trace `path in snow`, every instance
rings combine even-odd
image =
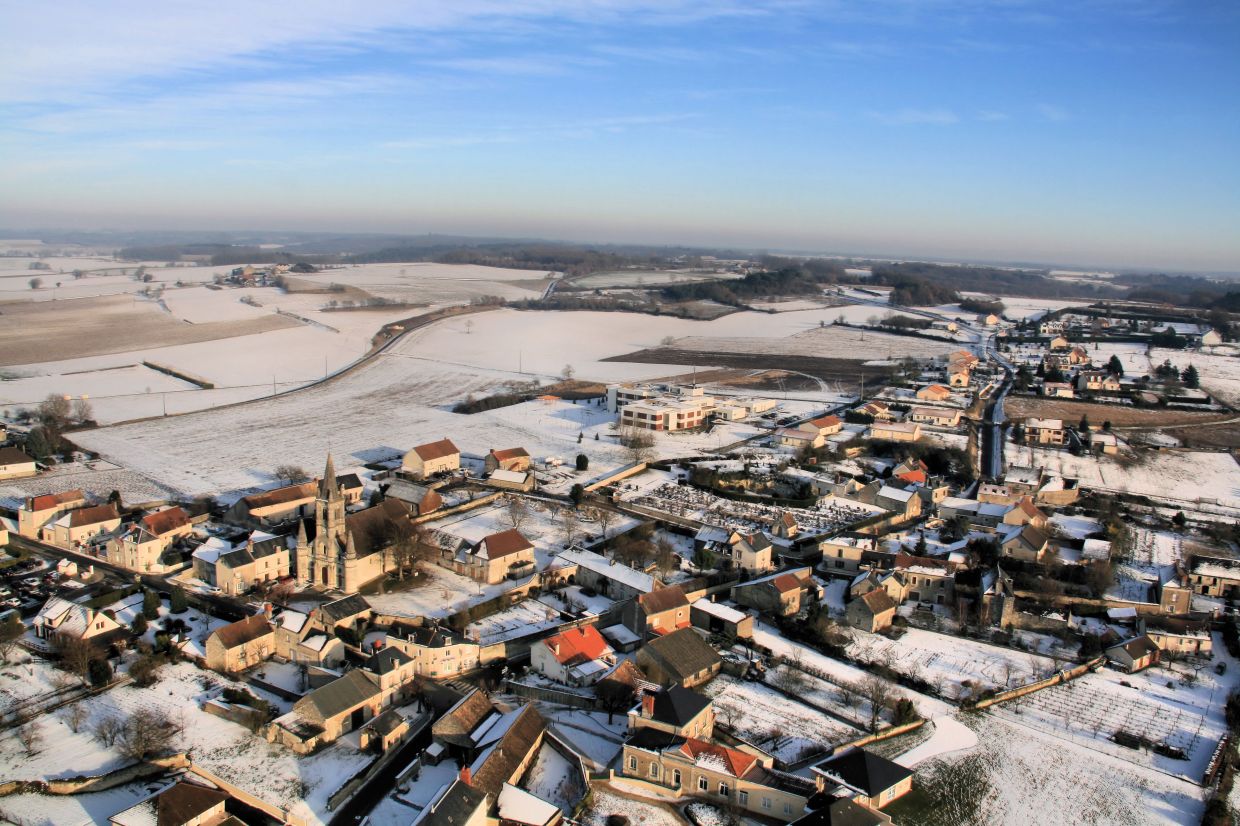
[[[972,748],[978,744],[978,739],[975,733],[952,716],[942,715],[932,718],[930,723],[935,729],[933,735],[927,740],[894,760],[907,768],[911,768],[926,760],[953,752]]]

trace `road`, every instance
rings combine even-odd
[[[1006,419],[1004,411],[1004,400],[1012,385],[1016,369],[1012,362],[999,353],[995,345],[995,333],[957,321],[958,329],[977,338],[973,345],[981,361],[992,360],[1004,370],[1005,378],[984,409],[981,438],[979,469],[981,474],[992,479],[1002,477],[1004,465]],[[880,307],[895,312],[944,321],[956,321],[947,316],[933,311],[888,304],[878,299],[855,295],[851,292],[843,296],[854,303]]]

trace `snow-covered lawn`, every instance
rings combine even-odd
[[[556,804],[567,814],[571,814],[575,806],[585,792],[585,781],[580,766],[576,765],[548,743],[544,741],[534,762],[521,785],[526,790],[546,801]]]
[[[423,568],[423,575],[406,589],[380,594],[367,594],[366,598],[376,612],[398,616],[442,618],[500,594],[509,589],[513,583],[507,581],[493,585],[484,585],[434,564],[425,564]]]
[[[861,732],[812,707],[788,698],[769,686],[727,675],[719,675],[704,689],[704,693],[713,699],[717,722],[727,726],[738,736],[785,762],[793,762],[803,757],[827,751],[830,747],[860,737]]]
[[[909,627],[897,641],[881,635],[855,631],[847,652],[860,661],[885,665],[906,676],[918,677],[938,687],[945,696],[957,698],[967,695],[970,691],[962,684],[968,680],[976,690],[993,689],[1001,690],[1030,682],[1047,676],[1058,668],[1054,660],[962,638]]]
[[[90,826],[108,823],[111,816],[133,805],[150,794],[169,786],[169,780],[159,779],[122,785],[99,792],[71,795],[48,795],[28,793],[0,797],[0,821],[28,826]]]
[[[652,800],[638,799],[620,794],[600,784],[594,784],[591,806],[582,815],[583,826],[609,826],[609,817],[614,814],[627,818],[627,822],[633,826],[667,826],[684,822],[682,817],[671,806]]]
[[[542,631],[553,629],[561,623],[558,612],[533,600],[526,600],[504,610],[469,624],[465,629],[465,636],[485,646],[499,642],[519,638]]]
[[[627,715],[623,712],[614,713],[609,724],[607,713],[591,711],[538,701],[538,709],[554,730],[557,736],[596,770],[602,770],[613,763],[622,750],[622,744],[627,732]]]

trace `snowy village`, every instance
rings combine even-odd
[[[1197,823],[1229,800],[1240,698],[1238,421],[1240,356],[1231,319],[1125,296],[1061,299],[970,291],[919,297],[915,278],[875,262],[806,271],[800,262],[712,259],[581,275],[441,263],[243,266],[24,250],[5,261],[0,437],[0,819],[17,824],[503,826],[719,824]],[[692,289],[721,282],[746,299],[729,306]],[[1105,281],[1105,273],[1031,273],[1042,282]]]

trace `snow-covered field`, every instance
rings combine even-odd
[[[376,612],[398,616],[441,618],[498,595],[510,587],[511,583],[507,582],[491,585],[484,585],[434,564],[423,565],[423,578],[409,589],[380,594],[368,594],[366,598]]]
[[[898,641],[879,635],[856,631],[848,648],[849,655],[861,661],[883,664],[904,675],[918,677],[939,688],[944,696],[959,698],[968,694],[970,689],[962,684],[968,681],[975,690],[1015,687],[1047,676],[1056,669],[1055,660],[957,637],[909,627]]]
[[[1234,346],[1213,347],[1209,353],[1192,351],[1156,349],[1152,351],[1151,361],[1157,366],[1167,359],[1183,371],[1190,363],[1198,369],[1202,388],[1217,395],[1221,399],[1231,404],[1240,404],[1240,351]]]
[[[924,358],[945,354],[960,347],[955,342],[881,333],[834,325],[812,328],[783,337],[727,336],[691,336],[677,339],[669,346],[681,350],[714,353],[758,353],[780,355],[868,360],[909,357]]]
[[[298,281],[327,287],[336,284],[362,289],[372,295],[400,302],[465,304],[475,297],[497,296],[510,300],[534,299],[540,296],[551,273],[540,270],[524,270],[471,265],[442,264],[425,262],[407,262],[354,265],[330,268],[316,274],[289,274]],[[332,296],[319,295],[324,302]]]
[[[1196,502],[1199,498],[1217,499],[1219,504],[1240,509],[1240,467],[1229,453],[1202,451],[1198,452],[1177,450],[1142,453],[1139,463],[1126,465],[1110,457],[1074,456],[1068,451],[1008,445],[1006,455],[1009,466],[1026,467],[1042,467],[1061,476],[1079,479],[1082,487],[1190,502]]]

